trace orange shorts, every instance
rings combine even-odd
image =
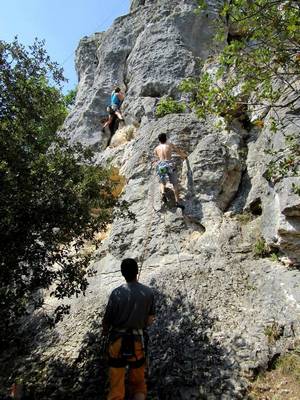
[[[125,377],[126,367],[117,368],[111,367],[109,369],[109,376],[110,386],[108,395],[107,400],[124,400],[125,396]],[[147,391],[145,379],[145,362],[141,367],[137,368],[133,368],[129,366],[129,390],[130,396],[134,396],[137,393],[142,393],[146,396]],[[112,358],[119,358],[120,351],[121,347],[121,343],[122,339],[120,338],[114,342],[109,345],[109,356]],[[140,359],[144,357],[144,352],[142,344],[140,341],[135,341],[135,352],[136,358],[129,359],[128,361],[135,361]]]

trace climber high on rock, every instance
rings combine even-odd
[[[121,90],[119,87],[116,87],[112,93],[111,96],[111,107],[116,114],[119,119],[119,120],[123,120],[123,117],[121,113],[120,108],[124,100],[125,96],[125,95]]]
[[[154,149],[154,154],[159,160],[157,163],[157,172],[160,182],[160,189],[162,197],[162,201],[166,203],[167,199],[165,192],[167,180],[173,185],[173,187],[176,203],[176,207],[181,208],[183,211],[185,207],[180,203],[179,194],[178,181],[174,162],[171,160],[173,153],[178,154],[183,160],[187,158],[187,154],[183,150],[178,148],[172,143],[167,141],[167,136],[163,133],[158,136],[160,144]]]
[[[109,107],[108,105],[108,111],[109,115],[108,119],[103,126],[103,130],[106,126],[110,126],[112,124],[113,118],[115,115],[120,121],[124,121],[123,117],[121,113],[120,108],[124,100],[125,96],[125,95],[118,86],[113,91],[111,95],[111,103]]]

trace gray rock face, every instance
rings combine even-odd
[[[300,263],[300,240],[299,220],[300,196],[295,191],[293,186],[300,186],[300,172],[299,155],[297,150],[289,148],[289,138],[293,136],[295,143],[299,143],[300,138],[299,129],[299,115],[292,110],[276,110],[276,115],[272,112],[268,112],[265,118],[266,123],[257,140],[252,143],[249,147],[248,162],[248,171],[251,178],[252,186],[247,200],[249,205],[253,202],[257,201],[261,202],[262,208],[262,233],[267,242],[272,246],[279,249],[291,258],[293,262]],[[281,175],[278,171],[280,168],[280,163],[290,156],[295,157],[294,166],[290,171]],[[268,181],[265,177],[271,162],[276,162],[272,174],[275,181]],[[275,120],[281,119],[276,133],[272,132],[270,128],[270,121],[275,118]],[[275,155],[269,155],[265,153],[269,150],[275,151]],[[300,106],[299,101],[293,106],[297,110]],[[281,102],[288,101],[289,97],[284,96]]]
[[[195,4],[194,0],[184,1],[172,1],[151,1],[132,3],[134,12],[126,16],[118,18],[113,25],[107,32],[94,35],[81,41],[76,53],[76,66],[79,79],[79,86],[77,104],[65,124],[64,132],[70,135],[71,140],[79,140],[84,143],[92,145],[100,149],[106,144],[106,138],[101,131],[101,118],[106,115],[106,107],[110,100],[110,95],[114,86],[119,85],[126,93],[126,98],[123,105],[126,122],[141,122],[143,117],[149,115],[149,107],[153,114],[155,99],[164,95],[175,94],[177,86],[184,77],[196,74],[198,70],[198,57],[205,59],[210,53],[213,31],[206,22],[214,18],[213,8],[208,16],[194,14]]]
[[[100,320],[110,290],[123,282],[118,268],[123,257],[134,257],[139,261],[141,281],[155,288],[157,300],[157,320],[151,329],[149,390],[151,398],[185,400],[197,399],[222,400],[247,399],[248,378],[268,366],[275,356],[292,346],[299,333],[299,272],[267,258],[256,258],[251,250],[261,235],[271,244],[295,259],[300,259],[299,248],[300,227],[299,198],[291,188],[300,181],[298,177],[290,176],[271,184],[264,176],[270,159],[264,152],[270,145],[270,129],[268,121],[260,134],[255,129],[247,133],[238,123],[222,133],[214,127],[215,121],[201,122],[192,113],[172,114],[159,119],[154,116],[157,99],[168,94],[180,99],[177,86],[182,78],[198,73],[198,58],[206,59],[210,51],[215,51],[210,24],[214,17],[218,3],[212,1],[207,15],[194,13],[197,2],[192,0],[132,0],[130,14],[117,19],[109,30],[81,40],[76,53],[76,66],[79,78],[79,88],[75,106],[64,127],[64,132],[71,140],[93,145],[97,149],[96,162],[105,165],[108,161],[119,169],[127,182],[122,195],[136,216],[136,222],[126,219],[114,221],[104,241],[94,255],[94,264],[97,274],[91,278],[87,294],[70,300],[71,312],[46,338],[41,332],[33,343],[29,373],[34,377],[36,364],[42,371],[37,396],[40,400],[65,398],[94,400],[103,398],[106,378],[103,354],[99,350],[103,344]],[[174,158],[180,185],[181,196],[186,208],[183,214],[180,209],[162,207],[155,169],[151,162],[159,133],[166,133],[171,140],[189,154],[188,160]],[[132,137],[117,143],[115,147],[106,148],[107,134],[101,132],[100,118],[104,115],[112,87],[117,84],[127,91],[123,109],[127,125],[134,123],[138,128]],[[290,118],[300,119],[298,115],[285,115],[285,127],[272,138],[278,150],[284,143],[282,132],[292,132]],[[48,305],[57,305],[51,297]],[[252,210],[252,215],[245,214],[244,210]]]
[[[82,39],[76,52],[76,69],[78,76],[78,92],[76,98],[76,103],[73,111],[68,118],[68,129],[64,128],[63,131],[67,131],[74,141],[80,140],[87,145],[98,145],[105,141],[105,137],[99,128],[99,114],[89,107],[90,97],[93,91],[91,90],[96,74],[98,63],[97,50],[103,39],[105,33],[96,33],[90,37],[86,37]],[[95,108],[102,106],[95,98]],[[101,140],[99,143],[99,137],[100,136]]]

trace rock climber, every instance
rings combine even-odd
[[[183,150],[178,148],[172,143],[167,141],[167,137],[165,133],[161,133],[158,137],[160,144],[154,149],[154,154],[159,160],[157,163],[157,172],[160,182],[160,188],[162,201],[167,204],[167,198],[165,192],[167,180],[173,185],[173,187],[176,203],[176,207],[181,208],[183,211],[185,207],[180,203],[178,181],[174,163],[171,159],[173,154],[174,153],[178,154],[183,160],[187,158],[187,154]]]
[[[114,117],[117,117],[120,121],[124,121],[123,117],[121,113],[120,108],[124,100],[125,96],[124,94],[119,87],[116,87],[112,93],[111,96],[111,102],[110,106],[107,107],[108,115],[109,113],[108,119],[104,124],[102,129],[103,129],[107,126],[111,127]]]
[[[127,282],[113,290],[110,296],[105,312],[102,323],[103,331],[103,335],[109,335],[108,355],[109,359],[109,376],[110,386],[107,400],[125,400],[125,376],[126,366],[129,365],[129,389],[130,399],[135,400],[145,400],[147,391],[145,379],[145,375],[147,344],[147,337],[146,328],[154,322],[154,295],[151,288],[142,284],[137,281],[138,269],[137,263],[134,259],[129,258],[122,260],[121,267],[121,273]]]
[[[112,93],[111,98],[111,107],[115,113],[119,120],[123,120],[123,117],[121,113],[120,108],[124,100],[125,96],[125,95],[121,90],[119,87],[116,87]]]

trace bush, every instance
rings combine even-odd
[[[190,106],[195,110],[199,117],[204,118],[211,114],[219,115],[229,122],[233,119],[247,111],[248,106],[263,106],[267,104],[274,109],[277,115],[276,109],[293,107],[299,98],[297,86],[293,84],[299,80],[300,6],[298,2],[292,0],[271,2],[267,0],[254,1],[244,0],[227,1],[220,2],[219,15],[215,18],[214,23],[217,29],[216,40],[222,44],[222,50],[214,61],[218,68],[214,73],[207,69],[203,68],[199,77],[185,79],[180,86],[180,90],[191,95]],[[210,5],[208,0],[198,0],[199,6],[199,12]],[[291,101],[286,102],[281,98],[291,92]],[[262,129],[264,122],[260,120],[255,123]]]
[[[72,89],[68,91],[68,92],[64,97],[65,103],[67,108],[70,109],[74,106],[77,93],[77,87],[76,87]]]
[[[282,337],[283,333],[283,327],[278,324],[278,323],[274,321],[271,325],[266,326],[264,330],[264,333],[267,338],[269,343],[273,344],[274,343]]]
[[[263,238],[258,238],[254,245],[253,246],[253,251],[256,257],[265,257],[269,255],[270,253],[270,249],[269,247]]]
[[[180,103],[172,98],[170,97],[166,97],[168,98],[161,98],[157,106],[156,111],[155,113],[158,118],[160,118],[168,114],[181,113],[182,113],[186,110],[186,106],[184,104]]]

